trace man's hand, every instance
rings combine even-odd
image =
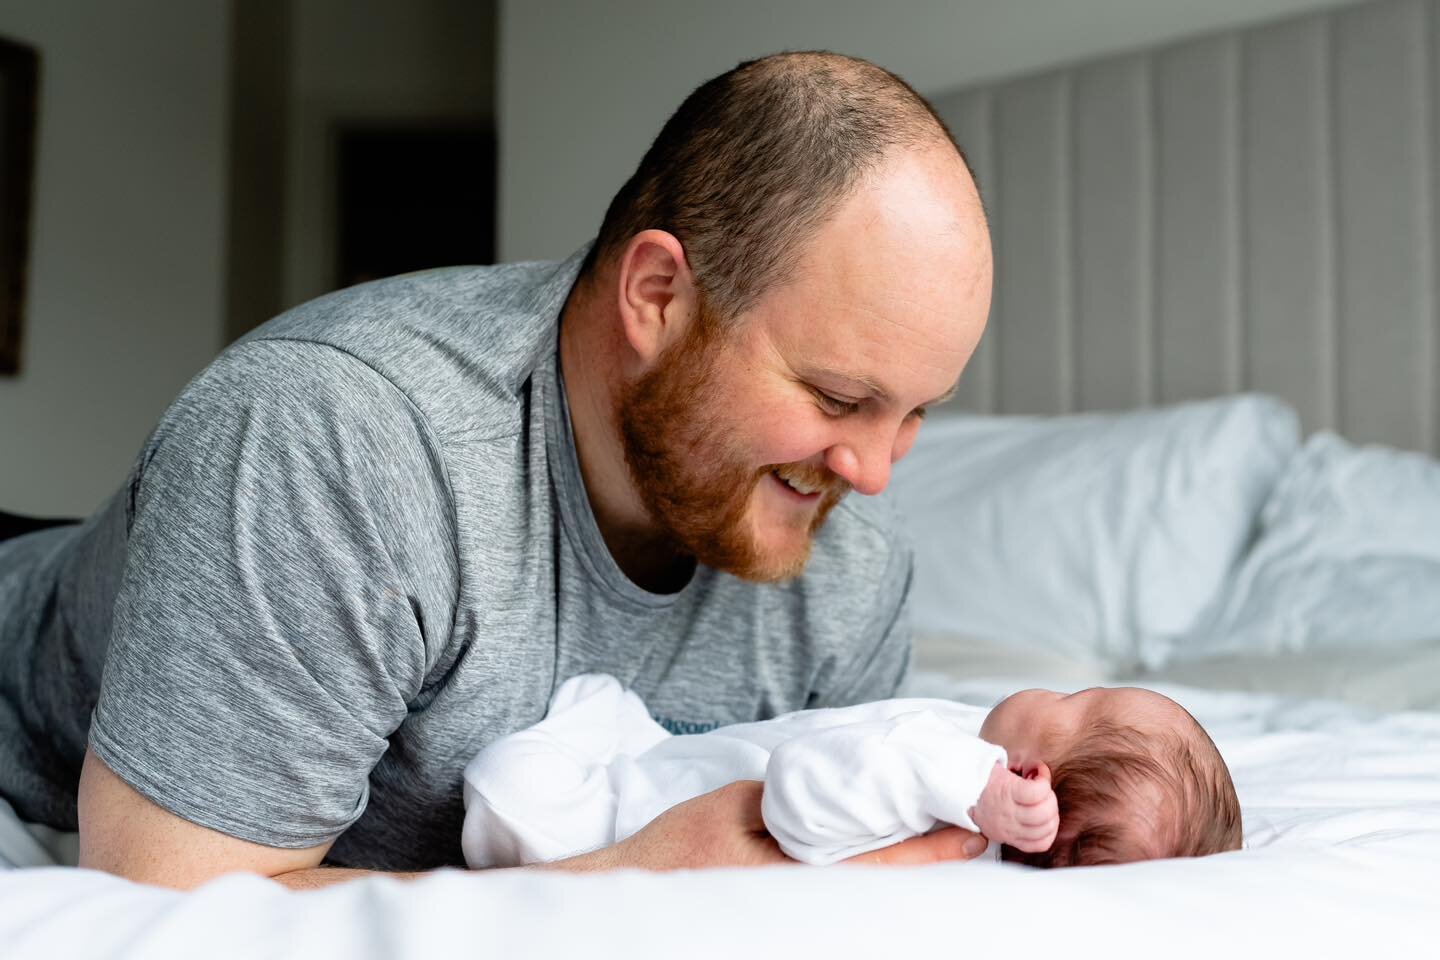
[[[633,868],[651,870],[691,869],[766,865],[792,862],[780,850],[773,838],[766,832],[761,813],[762,782],[738,781],[672,807],[632,836],[608,848],[546,865],[552,868],[581,871]]]
[[[750,866],[795,863],[783,854],[774,840],[766,831],[761,813],[762,783],[758,781],[739,781],[671,808],[628,839],[604,849],[547,865],[551,868],[584,871],[630,868],[656,870]],[[985,838],[957,827],[949,828],[852,858],[845,863],[887,865],[909,865],[971,859],[986,850]]]
[[[976,805],[969,811],[971,819],[991,841],[1010,845],[1024,852],[1044,852],[1053,844],[1059,829],[1058,801],[1052,788],[1049,768],[1042,763],[1022,777],[997,763],[992,770],[989,780]]]
[[[850,864],[884,865],[888,866],[917,865],[972,859],[985,852],[989,844],[984,836],[959,827],[951,826],[854,857],[842,862]]]

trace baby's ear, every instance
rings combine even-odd
[[[1025,779],[1030,780],[1040,780],[1046,783],[1051,783],[1051,773],[1047,765],[1043,761],[1039,761],[1036,766],[1028,771],[1024,775]]]

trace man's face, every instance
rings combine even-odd
[[[973,185],[954,151],[927,151],[898,160],[858,189],[808,243],[789,282],[766,292],[752,309],[727,324],[703,314],[694,318],[684,341],[663,354],[649,371],[620,393],[617,412],[631,473],[647,510],[669,531],[677,546],[706,565],[748,579],[770,582],[799,574],[825,517],[849,490],[875,495],[887,486],[891,465],[909,452],[926,405],[947,396],[978,342],[989,306],[990,260],[988,236]]]

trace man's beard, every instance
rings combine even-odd
[[[716,371],[725,340],[717,321],[702,310],[684,341],[665,351],[650,371],[621,391],[615,406],[627,464],[644,506],[670,539],[676,552],[693,556],[699,563],[747,580],[773,582],[799,575],[809,558],[813,537],[833,508],[848,491],[850,486],[832,473],[809,466],[787,465],[787,472],[822,488],[798,549],[778,550],[763,548],[747,514],[757,487],[778,464],[755,467],[746,462],[743,448],[733,439],[745,426],[724,421]]]

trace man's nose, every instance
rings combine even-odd
[[[877,495],[887,487],[890,476],[895,437],[886,435],[884,430],[870,430],[863,436],[858,436],[832,446],[826,453],[826,465],[834,473],[842,478],[856,491],[865,495]]]

